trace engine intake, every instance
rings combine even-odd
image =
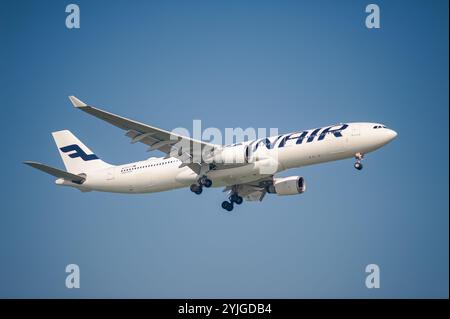
[[[273,185],[268,187],[268,193],[275,193],[279,195],[294,195],[304,193],[306,190],[306,184],[304,178],[300,176],[289,176],[291,177],[279,178],[274,178]]]

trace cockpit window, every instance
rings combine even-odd
[[[377,125],[373,127],[373,129],[386,128],[386,126],[382,125]]]

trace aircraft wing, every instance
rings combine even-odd
[[[239,195],[248,201],[262,201],[267,192],[267,186],[273,184],[273,176],[269,176],[262,179],[253,182],[228,186],[222,191],[227,192],[237,191]]]
[[[200,154],[206,146],[212,149],[220,146],[193,139],[188,137],[182,136],[123,117],[114,114],[86,104],[74,96],[69,96],[70,100],[75,107],[89,114],[107,122],[115,126],[127,131],[126,136],[131,137],[131,143],[141,142],[149,146],[149,151],[154,150],[159,150],[170,156],[176,157],[183,162],[194,162],[197,158],[201,160],[202,156],[194,156]]]

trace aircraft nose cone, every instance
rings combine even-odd
[[[388,142],[389,142],[395,139],[397,135],[397,132],[393,131],[395,130],[388,129],[386,134],[387,136],[387,138]]]

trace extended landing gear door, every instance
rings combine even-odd
[[[107,169],[106,179],[109,180],[114,180],[115,176],[115,168],[113,167]]]

